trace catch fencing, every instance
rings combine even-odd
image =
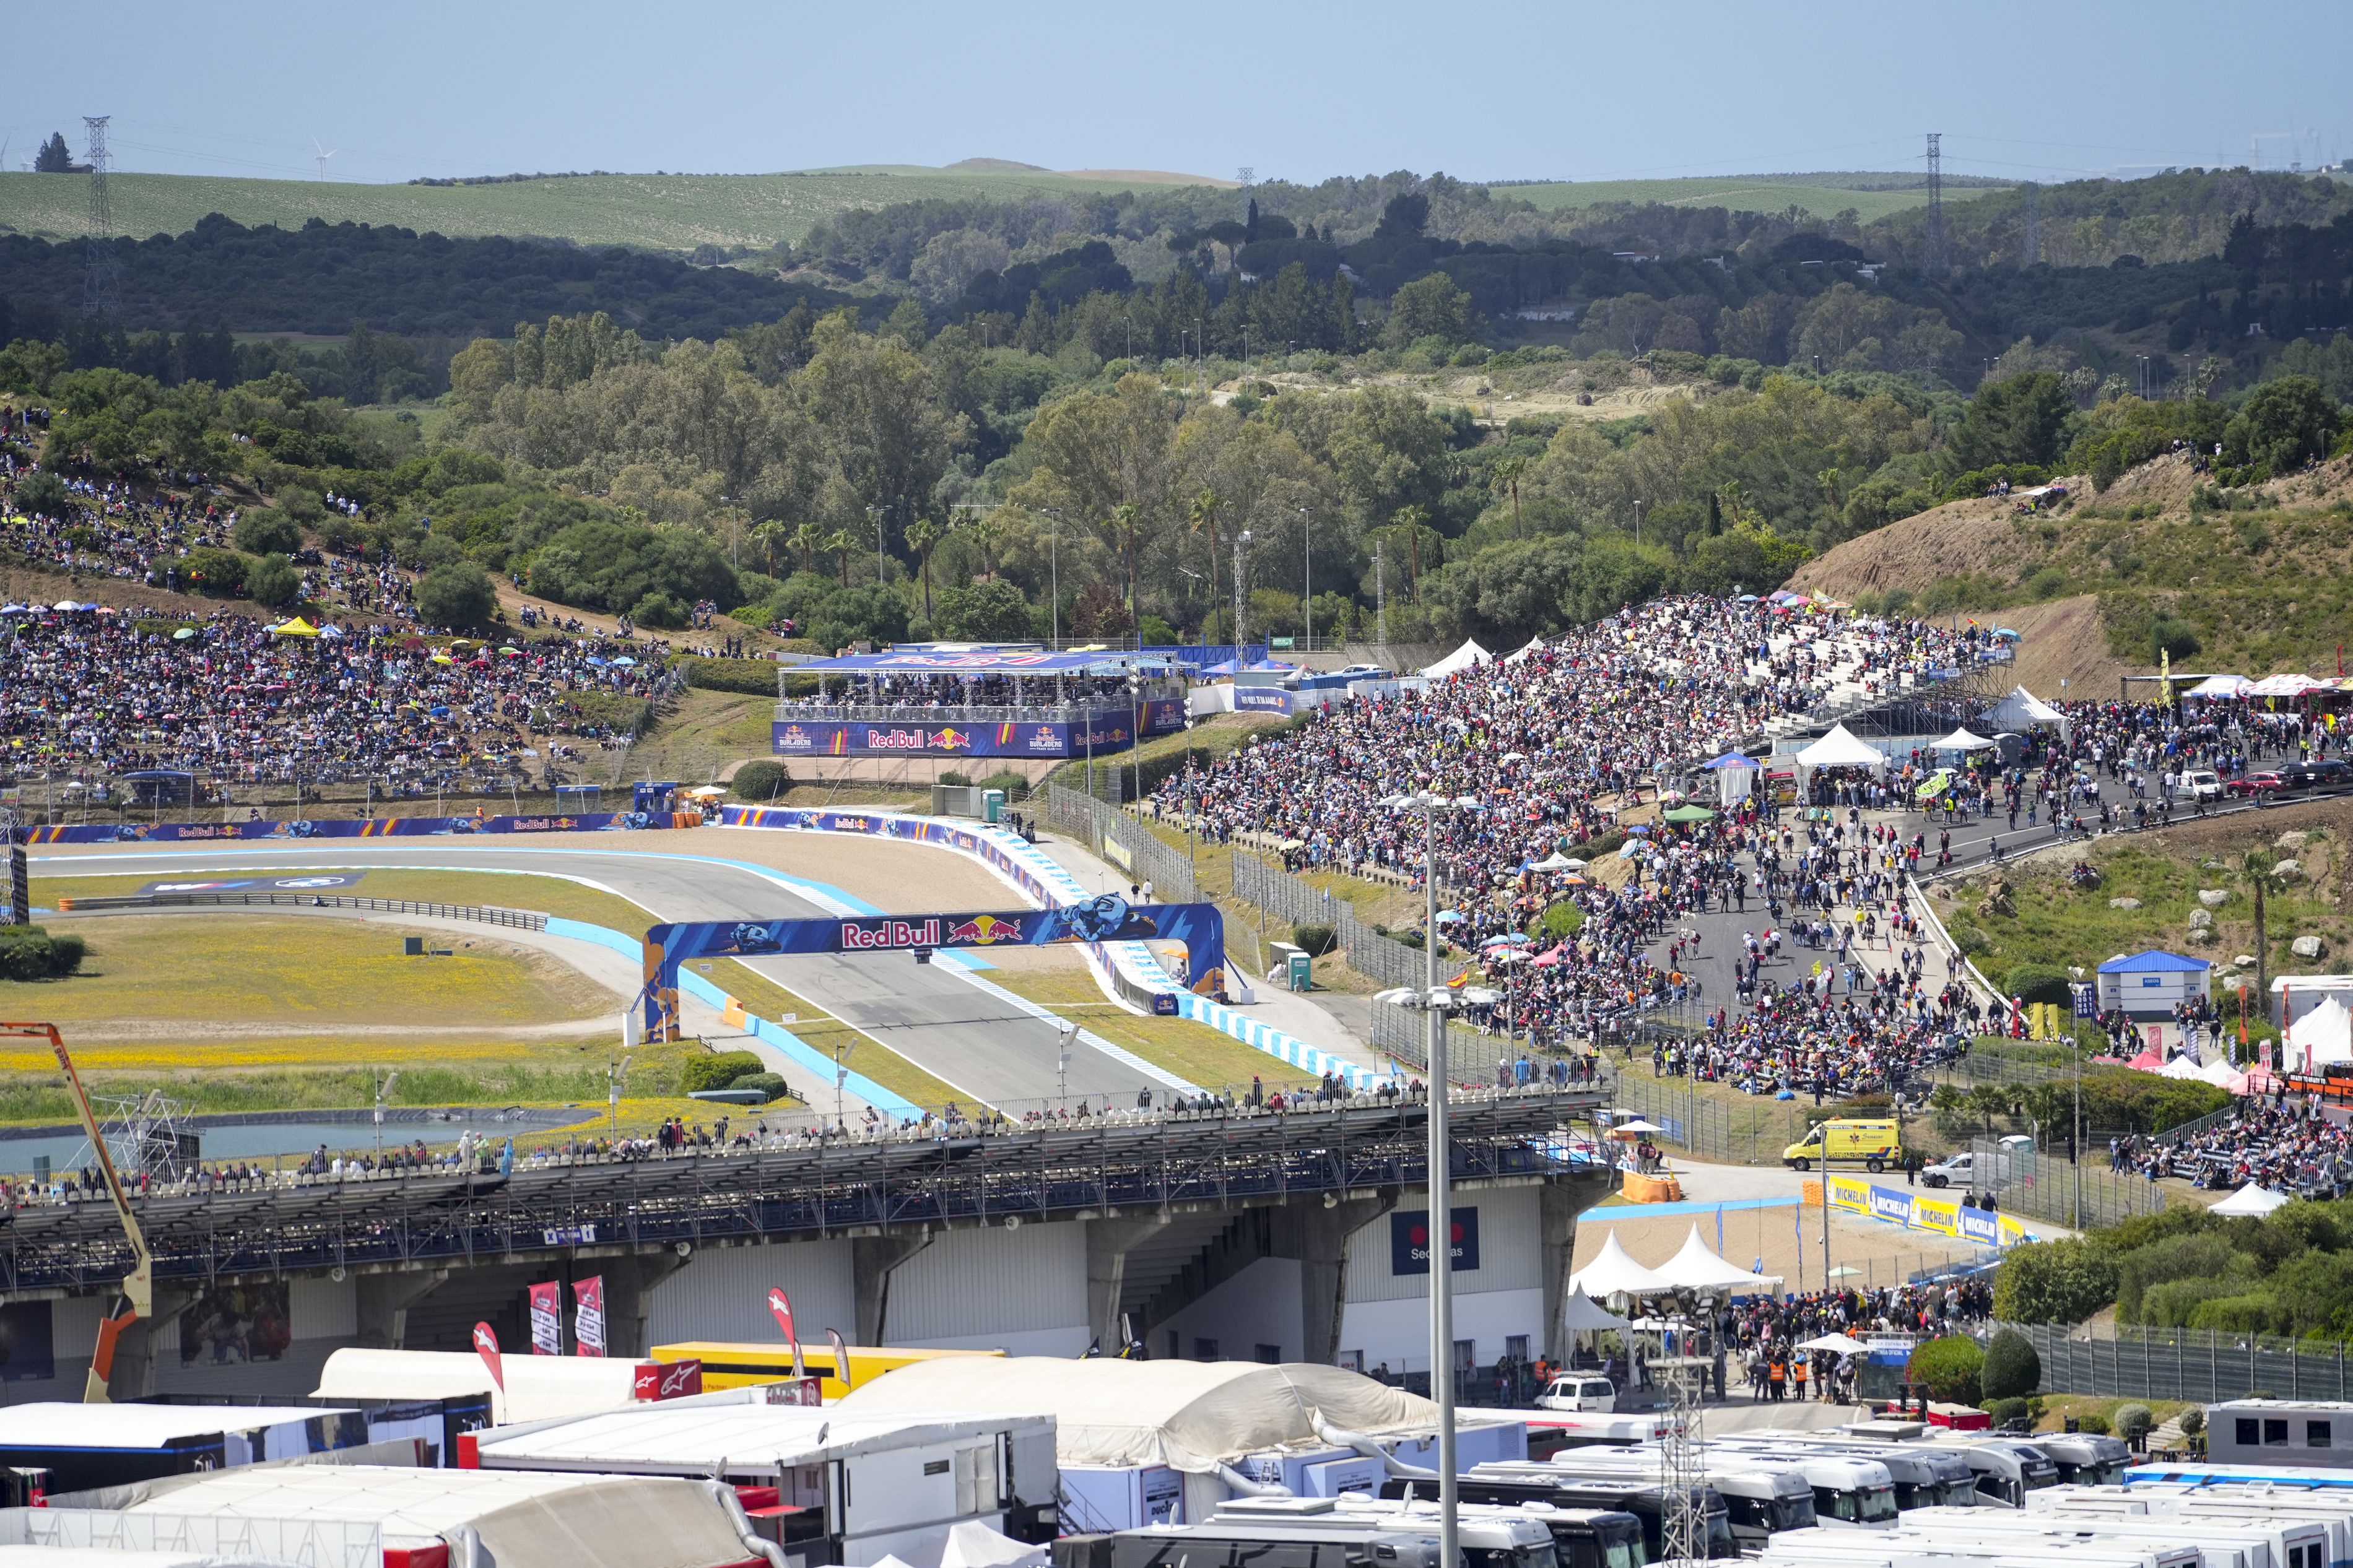
[[[1653,1077],[1630,1066],[1619,1072],[1611,1090],[1613,1103],[1663,1129],[1657,1141],[1676,1145],[1693,1157],[1720,1163],[1779,1164],[1783,1150],[1806,1135],[1808,1106],[1759,1096],[1733,1100],[1698,1091],[1686,1078]]]
[[[491,906],[470,906],[321,893],[200,893],[195,892],[66,899],[58,900],[61,913],[193,907],[291,907],[346,909],[426,916],[538,931],[546,930],[549,918],[545,913]]]
[[[1235,897],[1265,911],[1270,917],[1295,925],[1319,926],[1332,930],[1349,966],[1386,988],[1426,986],[1427,963],[1423,951],[1397,941],[1358,918],[1352,902],[1255,857],[1236,851],[1230,855]]]
[[[1155,901],[1172,903],[1201,902],[1189,858],[1161,841],[1144,824],[1082,791],[1050,784],[1045,790],[1045,819],[1049,826],[1087,844],[1093,854],[1138,882],[1153,882]]]
[[[2140,1176],[2109,1172],[2104,1163],[2094,1166],[2087,1146],[2084,1159],[2072,1163],[2063,1157],[2026,1149],[2003,1149],[1992,1140],[1981,1137],[1972,1140],[1973,1166],[1995,1173],[1991,1183],[1978,1182],[1978,1191],[1992,1191],[2000,1210],[2079,1229],[2108,1226],[2161,1210],[2167,1205],[2161,1188]]]
[[[2147,1400],[2171,1400],[2206,1403],[2253,1396],[2342,1401],[2353,1397],[2353,1373],[2348,1373],[2344,1342],[2306,1342],[2284,1336],[2132,1325],[2079,1325],[2008,1324],[2032,1343],[2041,1362],[2042,1392]]]

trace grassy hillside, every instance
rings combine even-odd
[[[1908,174],[1858,173],[1852,174],[1790,174],[1530,184],[1497,187],[1497,195],[1527,201],[1547,211],[1619,203],[1727,207],[1732,210],[1778,213],[1794,206],[1825,219],[1852,207],[1863,224],[1926,203],[1926,194]],[[1997,187],[1948,184],[1945,193],[1947,202],[1965,201]]]
[[[502,235],[564,238],[679,251],[704,244],[760,247],[798,238],[837,212],[935,198],[1010,198],[1031,195],[1101,195],[1170,180],[1166,174],[1088,172],[1084,177],[1039,171],[876,165],[756,176],[623,174],[558,178],[459,187],[132,174],[111,175],[108,195],[116,232],[137,237],[185,231],[211,212],[244,224],[298,227],[309,219],[395,226],[456,237]],[[0,172],[0,225],[46,237],[76,238],[87,233],[88,181],[72,176]]]

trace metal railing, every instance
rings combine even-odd
[[[60,899],[59,911],[78,913],[181,907],[304,907],[350,909],[438,917],[537,931],[545,931],[550,917],[546,913],[490,906],[472,906],[320,893],[213,893],[191,892]]]
[[[973,724],[1085,722],[1095,721],[1129,719],[1134,704],[1123,695],[1089,702],[1015,706],[830,701],[809,699],[791,699],[777,701],[774,716],[778,722],[797,720]]]
[[[2208,1403],[2253,1395],[2332,1400],[2353,1398],[2353,1374],[2348,1374],[2345,1343],[2243,1332],[2118,1325],[2008,1324],[2032,1343],[2041,1362],[2042,1392]]]

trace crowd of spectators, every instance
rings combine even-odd
[[[1658,1007],[1706,1004],[1681,961],[1697,946],[1687,921],[1694,914],[1756,911],[1732,995],[1706,1014],[1699,1038],[1654,1065],[1769,1094],[1842,1095],[1890,1087],[1941,1053],[1970,1003],[1947,972],[1932,978],[1903,897],[1904,871],[1921,849],[1862,821],[1860,808],[1787,817],[1757,795],[1703,821],[1620,826],[1629,808],[1659,803],[1658,785],[1754,737],[1771,718],[1809,711],[1838,683],[1886,693],[1987,656],[1991,633],[1831,616],[1788,616],[1765,605],[1685,596],[1631,608],[1558,640],[1391,698],[1350,700],[1286,734],[1167,780],[1153,805],[1220,841],[1251,833],[1284,846],[1292,864],[1420,878],[1426,825],[1415,791],[1444,797],[1435,826],[1441,936],[1485,970],[1493,1002],[1467,1010],[1475,1021],[1557,1052]],[[1797,981],[1767,981],[1761,961],[1786,944],[1820,950],[1813,971]],[[1588,874],[1604,853],[1630,861],[1623,879]]]
[[[2268,1100],[2257,1097],[2237,1100],[2227,1115],[2193,1131],[2155,1135],[2123,1135],[2110,1141],[2110,1171],[2139,1175],[2154,1181],[2168,1177],[2182,1178],[2200,1190],[2236,1190],[2250,1184],[2293,1196],[2337,1197],[2353,1190],[2353,1128],[2326,1119],[2316,1110],[2277,1096]]]
[[[314,635],[280,634],[248,616],[220,609],[200,621],[112,608],[70,611],[29,608],[0,616],[0,651],[10,675],[0,686],[0,766],[16,778],[91,788],[135,771],[175,770],[206,775],[218,785],[371,780],[378,795],[412,796],[521,774],[550,733],[611,739],[609,727],[580,704],[584,693],[654,696],[666,675],[638,647],[564,637],[443,646],[380,626],[323,626]]]

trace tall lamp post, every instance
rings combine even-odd
[[[1312,528],[1314,510],[1314,507],[1303,506],[1298,509],[1302,517],[1303,573],[1302,606],[1303,631],[1302,654],[1312,653],[1313,637],[1312,584]]]
[[[1050,531],[1050,593],[1052,602],[1052,626],[1053,647],[1058,652],[1061,642],[1059,619],[1059,521],[1061,514],[1060,509],[1043,509],[1045,514],[1054,519],[1055,522]]]

